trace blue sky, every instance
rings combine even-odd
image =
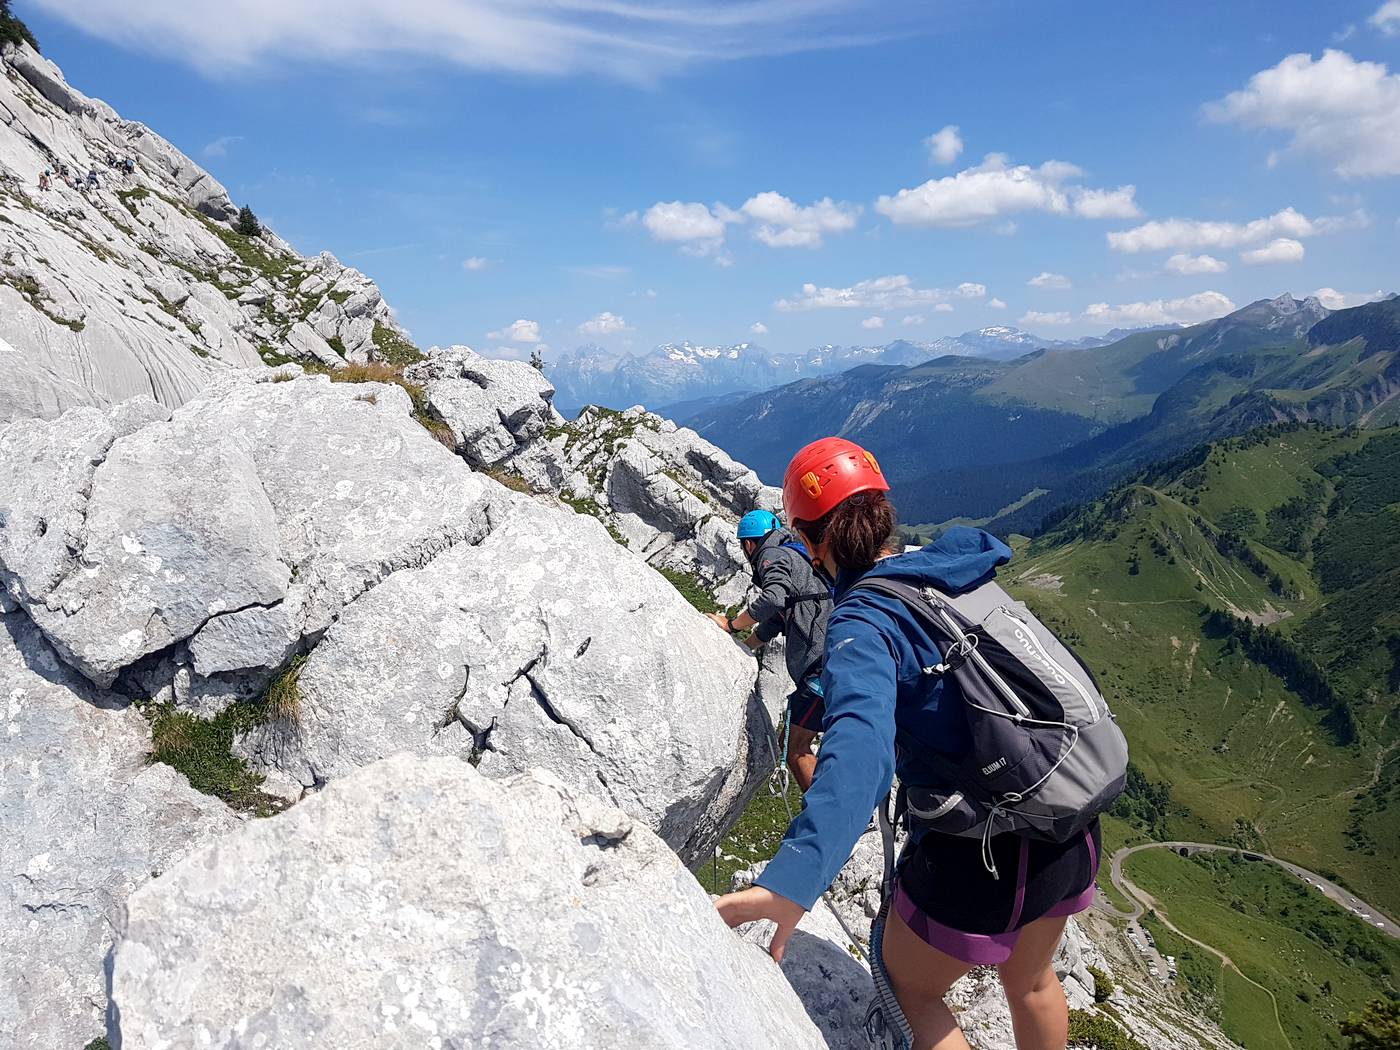
[[[1197,320],[1264,296],[1334,289],[1339,304],[1400,287],[1400,1],[1178,3],[836,0],[406,0],[226,0],[215,7],[178,0],[17,0],[16,7],[73,83],[172,139],[304,253],[328,250],[374,277],[420,344],[466,343],[486,352],[519,355],[540,344],[552,355],[587,341],[634,352],[665,341],[758,342],[777,350],[929,337],[1010,323],[1055,338],[1164,319]]]

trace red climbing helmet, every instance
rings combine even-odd
[[[842,438],[828,437],[812,442],[797,452],[788,465],[783,482],[784,507],[788,521],[816,521],[823,517],[849,496],[864,491],[889,491],[890,487],[873,455],[855,443]]]

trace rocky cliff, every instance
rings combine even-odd
[[[328,369],[371,359],[400,359],[417,355],[372,281],[327,254],[305,259],[268,229],[249,235],[234,228],[239,211],[219,182],[159,135],[68,85],[59,69],[27,46],[5,45],[4,64],[13,74],[0,81],[0,422],[29,415],[51,418],[76,405],[106,406],[143,393],[173,408],[186,401],[219,371],[287,360],[315,361]]]
[[[757,947],[727,932],[688,868],[707,858],[773,767],[773,721],[785,687],[776,653],[757,662],[696,610],[741,599],[748,579],[732,530],[742,510],[776,503],[774,490],[697,435],[640,410],[559,417],[549,382],[527,365],[488,361],[461,346],[421,355],[407,347],[372,283],[326,256],[305,261],[268,233],[237,234],[226,193],[161,139],[69,88],[56,68],[27,49],[5,53],[18,78],[0,79],[8,280],[0,304],[0,710],[0,1047],[81,1047],[104,1031],[112,1046],[858,1047],[868,978],[834,916],[867,937],[873,855],[864,843],[827,906],[814,912],[781,977]],[[983,975],[957,990],[979,1048],[1008,1046],[1003,1008]],[[99,167],[97,193],[62,182],[62,164]],[[1081,938],[1065,950],[1066,983],[1085,983]],[[105,166],[106,150],[135,158],[130,180]],[[49,191],[33,187],[44,166],[59,172]]]

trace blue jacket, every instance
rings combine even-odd
[[[896,773],[904,784],[932,784],[926,757],[930,751],[957,758],[968,748],[966,723],[958,697],[921,669],[939,662],[940,655],[910,612],[895,598],[862,591],[841,599],[856,577],[837,580],[838,604],[829,621],[823,677],[826,711],[817,769],[803,809],[789,827],[778,851],[756,883],[810,909],[843,867]],[[984,531],[955,525],[925,548],[884,559],[866,577],[891,577],[934,586],[946,593],[961,593],[987,582],[1012,555],[1011,548]]]

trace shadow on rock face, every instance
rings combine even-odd
[[[14,647],[26,669],[51,684],[70,690],[95,707],[107,710],[120,710],[127,705],[108,691],[99,689],[63,663],[29,618],[21,612],[0,614],[0,630]]]
[[[864,1050],[870,1045],[863,1029],[865,1014],[873,988],[871,975],[862,963],[848,951],[825,937],[798,929],[792,936],[787,946],[782,969],[812,1020],[822,1032],[830,1050]]]
[[[781,969],[809,1017],[821,1032],[829,1050],[867,1050],[870,1045],[863,1028],[865,1013],[873,991],[872,978],[862,958],[856,955],[826,902],[821,900],[803,919],[788,943]],[[746,940],[766,950],[773,931],[772,924],[756,921],[741,927],[738,932]]]

